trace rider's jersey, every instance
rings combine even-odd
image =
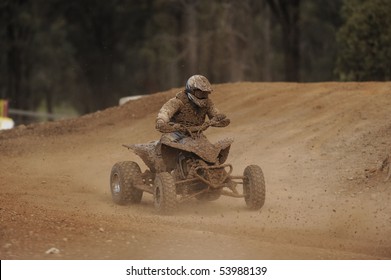
[[[185,92],[183,91],[176,94],[176,96],[165,103],[160,110],[158,114],[157,119],[163,119],[166,123],[171,122],[178,123],[187,126],[198,126],[202,125],[205,121],[206,115],[210,120],[218,114],[219,114],[219,110],[215,107],[211,99],[208,98],[207,106],[201,108],[197,106],[189,100]]]

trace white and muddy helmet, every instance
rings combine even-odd
[[[185,91],[188,97],[193,103],[199,107],[203,107],[207,106],[208,98],[209,94],[212,92],[212,88],[210,83],[207,78],[201,75],[193,75],[187,80],[185,88]]]

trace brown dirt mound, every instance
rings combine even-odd
[[[236,174],[241,174],[246,166],[252,164],[259,164],[265,173],[267,194],[265,206],[259,211],[248,211],[242,199],[224,198],[206,203],[194,201],[181,205],[174,216],[159,216],[154,212],[151,195],[145,195],[140,205],[117,206],[111,200],[108,183],[111,167],[116,161],[131,160],[139,162],[145,168],[139,159],[120,145],[127,143],[140,143],[158,139],[159,135],[153,127],[156,114],[161,105],[176,93],[177,89],[144,97],[126,104],[75,119],[17,127],[13,130],[0,132],[0,259],[391,259],[391,182],[383,182],[387,174],[377,168],[390,152],[391,136],[390,94],[391,83],[236,83],[216,85],[212,98],[219,108],[231,118],[231,125],[224,129],[210,129],[205,133],[213,141],[226,137],[235,137],[228,161],[232,163]],[[57,254],[46,254],[49,248],[58,248]]]

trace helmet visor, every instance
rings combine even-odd
[[[207,99],[210,93],[210,91],[202,91],[198,89],[194,90],[194,93],[193,93],[195,97],[197,97],[199,99]]]

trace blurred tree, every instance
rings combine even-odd
[[[119,98],[123,96],[145,94],[183,86],[189,76],[198,73],[204,74],[214,83],[242,81],[271,81],[276,80],[299,81],[318,81],[332,79],[336,51],[335,32],[341,23],[339,12],[342,0],[329,1],[313,0],[245,0],[241,1],[227,0],[117,0],[109,1],[87,0],[72,1],[58,0],[0,0],[0,93],[2,97],[12,98],[14,107],[25,109],[35,109],[44,99],[48,113],[53,111],[55,106],[63,102],[71,103],[82,114],[98,110],[117,104]]]
[[[82,72],[82,78],[88,87],[79,100],[79,110],[84,113],[93,111],[117,104],[120,95],[132,95],[131,85],[135,82],[132,76],[135,71],[139,71],[140,65],[135,65],[125,57],[126,53],[138,46],[144,35],[144,27],[149,17],[152,1],[124,1],[120,0],[112,1],[83,0],[81,1],[63,2],[63,10],[68,23],[69,33],[69,39],[75,49],[75,58]]]
[[[195,73],[201,73],[207,76],[215,83],[245,80],[272,80],[272,69],[276,65],[270,62],[273,57],[269,51],[272,51],[271,40],[271,33],[268,28],[263,28],[263,23],[270,21],[263,1],[248,0],[242,1],[236,1],[220,0],[211,2],[206,0],[195,1],[181,0],[172,0],[170,1],[155,1],[151,19],[147,25],[147,32],[140,57],[146,58],[145,65],[153,65],[146,76],[155,77],[157,83],[149,83],[157,85],[156,90],[160,90],[183,85],[188,77]]]
[[[380,80],[382,81],[391,79],[391,17],[391,1],[385,0],[345,0],[343,8],[343,15],[345,19],[345,23],[338,32],[337,36],[339,48],[336,71],[341,80],[355,80],[359,81],[372,80]]]
[[[251,12],[249,16],[244,16],[254,23],[247,26],[254,26],[250,32],[250,70],[247,74],[250,78],[250,80],[257,81],[265,81],[282,80],[284,76],[280,74],[282,69],[278,54],[279,50],[275,43],[275,34],[279,32],[275,25],[270,9],[265,1],[253,0],[249,2]]]
[[[326,81],[337,79],[334,72],[335,64],[337,53],[336,33],[342,24],[342,19],[340,14],[340,10],[342,6],[342,0],[325,1],[321,0],[302,0],[301,9],[301,17],[300,28],[301,38],[300,42],[301,62],[300,77],[302,82]]]
[[[273,14],[276,18],[282,28],[282,42],[284,53],[284,61],[285,81],[300,81],[300,30],[299,24],[300,18],[300,4],[301,0],[266,0]]]
[[[252,42],[256,35],[253,31],[254,26],[252,23],[250,1],[221,1],[217,3],[209,13],[210,18],[201,29],[209,29],[213,33],[209,35],[209,39],[211,46],[203,51],[212,51],[212,59],[210,62],[212,67],[211,76],[215,82],[231,82],[247,80],[250,73],[254,70],[250,68],[253,61],[256,50],[252,48]],[[210,23],[213,27],[212,31],[206,24]]]
[[[78,67],[73,57],[74,53],[73,46],[68,42],[67,37],[68,31],[66,22],[60,11],[58,10],[59,0],[52,0],[51,5],[45,5],[46,0],[36,0],[33,2],[36,19],[36,28],[31,47],[33,51],[32,59],[33,69],[31,77],[31,86],[36,95],[42,97],[45,102],[47,112],[51,114],[54,113],[54,106],[63,103],[71,103],[72,92],[77,92],[77,89],[84,87],[77,81]]]
[[[134,74],[137,75],[137,86],[140,92],[145,93],[149,93],[163,90],[175,87],[181,84],[184,69],[181,65],[181,61],[186,54],[186,49],[181,49],[183,37],[181,35],[182,31],[183,7],[182,1],[174,0],[170,1],[160,0],[155,0],[151,8],[149,20],[146,22],[143,39],[137,47],[132,52],[132,56],[138,64],[133,66],[140,69]]]
[[[33,95],[31,89],[31,81],[32,65],[31,61],[32,51],[30,47],[33,39],[36,22],[33,12],[33,7],[31,1],[27,0],[1,0],[0,5],[1,33],[3,42],[1,46],[5,56],[5,80],[7,80],[4,92],[4,97],[10,100],[10,105],[22,109],[28,109],[37,105],[40,99]]]

